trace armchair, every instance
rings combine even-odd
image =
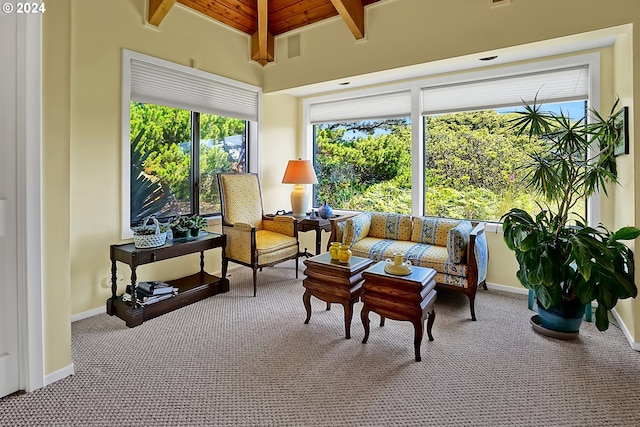
[[[222,257],[222,277],[226,276],[229,261],[251,267],[253,271],[253,278],[254,298],[256,294],[256,282],[258,269],[277,264],[290,259],[296,259],[296,279],[298,275],[298,266],[299,246],[297,230],[297,220],[289,216],[281,216],[269,217],[264,215],[259,181],[256,173],[218,173],[217,177],[219,186],[222,216],[222,231],[227,237],[227,244]]]

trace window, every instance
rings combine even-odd
[[[315,165],[318,178],[315,197],[315,207],[325,201],[334,208],[353,210],[362,210],[407,213],[411,213],[411,135],[410,118],[315,124]]]
[[[544,204],[544,199],[534,194],[521,182],[527,172],[522,167],[527,164],[530,155],[545,149],[541,142],[531,144],[526,137],[516,137],[509,121],[516,117],[517,108],[502,108],[500,109],[424,116],[425,187],[425,214],[430,215],[492,221],[499,221],[500,217],[510,209],[516,207],[535,215],[539,210],[537,203]],[[556,104],[544,104],[543,110],[549,111],[560,109],[574,120],[585,119],[586,101]],[[573,210],[586,217],[584,201]]]
[[[418,215],[434,215],[479,220],[498,221],[502,214],[515,206],[537,212],[536,201],[520,183],[521,166],[530,152],[542,149],[542,145],[532,146],[523,139],[515,137],[508,123],[509,117],[522,103],[542,102],[549,108],[571,109],[573,119],[581,119],[590,105],[597,108],[599,99],[599,57],[597,53],[540,62],[457,74],[307,99],[303,100],[303,114],[309,127],[306,135],[309,153],[314,157],[319,183],[316,187],[316,205],[327,199],[333,207],[355,210],[380,210]],[[578,209],[581,216],[587,210],[590,223],[598,223],[598,197],[594,196]]]
[[[216,173],[220,171],[244,172],[257,170],[257,131],[262,90],[257,87],[131,51],[123,50],[122,98],[123,102],[122,210],[123,238],[131,237],[131,226],[151,214],[163,217],[185,214],[216,215],[220,210]]]
[[[220,202],[216,176],[216,172],[243,172],[246,168],[246,121],[203,113],[139,102],[131,102],[130,112],[131,166],[130,194],[131,226],[152,214],[161,219],[172,216],[198,214],[204,216],[220,213]]]
[[[404,90],[314,104],[311,108],[311,119],[314,124],[314,162],[319,183],[315,187],[315,206],[325,201],[335,208],[353,210],[368,210],[411,213],[411,121],[410,112],[411,96],[410,91]]]

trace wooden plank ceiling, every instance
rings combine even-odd
[[[364,38],[364,7],[381,0],[149,0],[148,20],[151,25],[159,25],[172,8],[176,1],[209,17],[252,36],[252,48],[251,57],[263,65],[273,60],[274,47],[273,37],[317,22],[325,19],[340,15],[356,39]]]

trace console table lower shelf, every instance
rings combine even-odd
[[[148,320],[217,294],[229,291],[229,282],[227,278],[223,279],[205,272],[199,273],[166,282],[175,287],[179,288],[179,292],[173,297],[151,304],[143,306],[132,307],[130,302],[123,301],[121,296],[109,298],[107,302],[106,310],[108,315],[114,315],[125,321],[128,327],[134,327],[139,325]]]

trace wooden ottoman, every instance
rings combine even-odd
[[[365,333],[363,343],[367,342],[370,328],[368,315],[371,310],[382,316],[380,326],[384,326],[385,318],[408,321],[414,325],[415,333],[414,337],[415,361],[421,361],[420,348],[423,336],[424,320],[428,317],[427,332],[430,341],[434,341],[431,331],[435,318],[434,304],[436,299],[435,282],[434,280],[436,273],[433,269],[413,266],[410,275],[402,276],[389,274],[384,271],[385,262],[379,262],[362,273],[364,279],[362,299],[364,304],[361,315]]]
[[[339,303],[343,305],[345,314],[345,338],[350,339],[350,328],[353,311],[353,305],[358,301],[362,291],[362,272],[371,265],[372,261],[366,258],[352,257],[348,263],[342,264],[332,260],[329,253],[324,253],[303,261],[307,268],[304,273],[307,277],[302,281],[305,288],[303,300],[307,315],[304,323],[308,324],[311,317],[311,308],[310,299],[312,295],[327,303],[327,311],[332,303]]]

